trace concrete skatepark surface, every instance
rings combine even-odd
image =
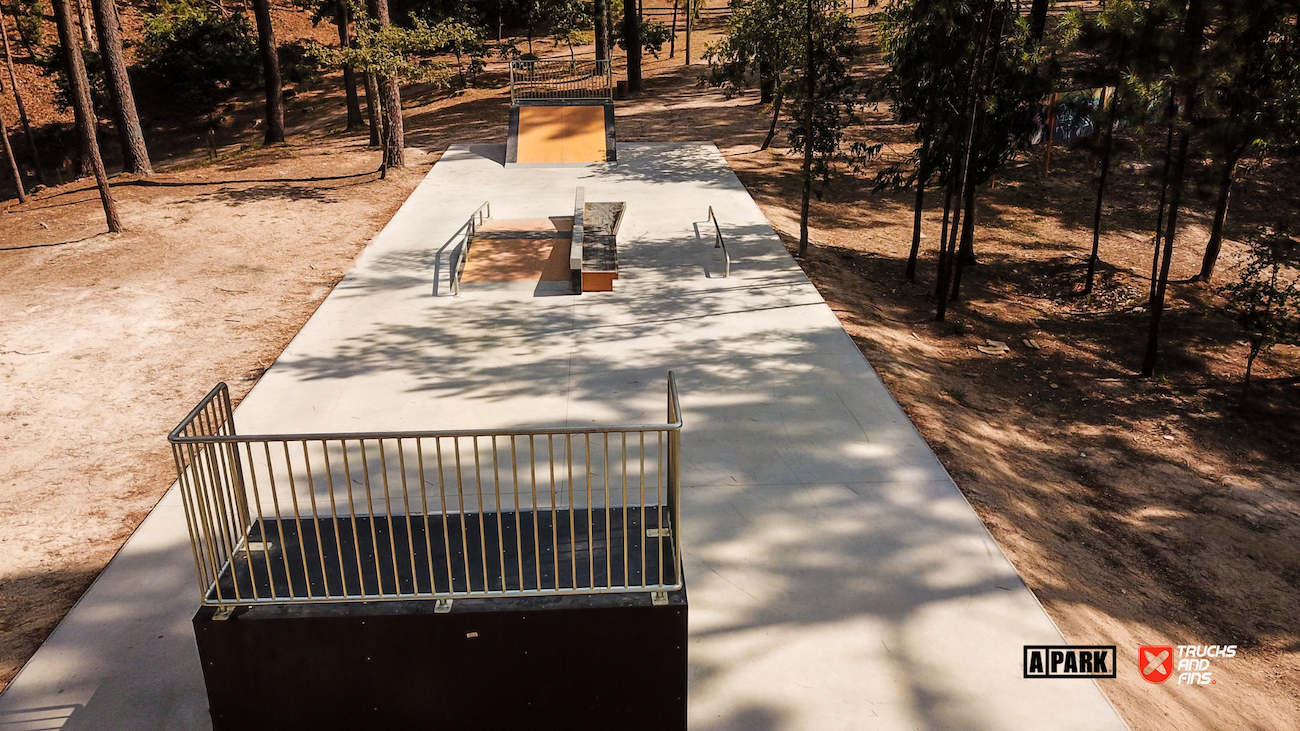
[[[353,431],[662,422],[664,376],[676,371],[683,410],[683,550],[691,603],[690,724],[698,730],[965,729],[1125,729],[1093,680],[1023,680],[1022,645],[1062,643],[1061,636],[817,292],[802,273],[715,147],[703,144],[619,144],[619,163],[583,168],[502,168],[502,146],[453,146],[235,412],[240,432]],[[189,623],[199,598],[183,515],[173,488],[0,698],[0,729],[208,729],[205,691]],[[575,187],[585,186],[588,199],[628,201],[619,240],[620,278],[613,292],[537,298],[526,292],[471,292],[451,298],[447,282],[454,231],[486,199],[499,219],[542,219],[572,211]],[[721,221],[733,261],[731,278],[723,278],[705,215],[710,204]]]

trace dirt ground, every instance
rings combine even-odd
[[[375,153],[348,139],[246,155],[233,164],[156,176],[148,186],[125,184],[114,188],[126,232],[107,235],[95,189],[74,185],[52,191],[0,217],[0,375],[0,620],[0,683],[7,683],[175,479],[164,434],[214,383],[225,379],[238,397],[247,392],[414,187],[433,159],[417,152],[409,169],[377,180]],[[324,176],[339,177],[310,183],[258,182]]]
[[[1172,287],[1159,379],[1133,378],[1142,354],[1149,222],[1154,219],[1149,170],[1126,157],[1108,208],[1098,291],[1087,301],[1077,295],[1090,239],[1092,162],[1086,152],[1057,148],[1049,176],[1036,156],[1027,157],[981,194],[978,258],[945,324],[933,323],[935,214],[928,214],[918,283],[901,280],[910,236],[911,193],[871,192],[868,179],[843,179],[813,206],[813,250],[802,264],[1070,642],[1119,645],[1119,677],[1100,685],[1133,729],[1294,729],[1300,725],[1300,478],[1296,464],[1300,388],[1266,381],[1247,402],[1239,397],[1246,345],[1230,321],[1214,313],[1213,287],[1183,282]],[[373,173],[378,156],[357,136],[340,133],[342,101],[336,81],[299,93],[289,102],[290,145],[259,150],[254,127],[257,99],[243,99],[228,112],[220,161],[205,163],[201,139],[174,139],[159,166],[168,171],[146,184],[118,178],[126,234],[105,235],[96,197],[84,184],[53,189],[0,215],[0,433],[0,685],[13,676],[174,479],[164,433],[215,381],[228,380],[236,396],[244,395],[451,141],[504,142],[506,106],[501,69],[491,68],[479,89],[457,94],[417,87],[405,91],[410,168],[380,182]],[[769,118],[752,93],[729,100],[696,84],[703,66],[683,67],[678,57],[649,62],[646,95],[618,107],[621,140],[715,140],[789,246],[797,235],[797,160],[782,148],[757,151]],[[1237,644],[1237,658],[1213,662],[1214,686],[1147,685],[1134,668],[1140,644]],[[1235,239],[1274,209],[1296,206],[1296,171],[1277,164],[1238,191],[1221,278],[1242,252]],[[1177,281],[1194,274],[1207,233],[1209,200],[1195,192],[1173,267]],[[907,153],[909,135],[881,109],[867,111],[860,136],[885,143],[885,160]],[[1296,375],[1300,352],[1282,347],[1255,366],[1264,381]],[[998,358],[975,350],[988,339],[1005,341],[1012,351]],[[717,27],[707,21],[696,35],[696,58]]]

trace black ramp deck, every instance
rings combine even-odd
[[[314,520],[272,519],[252,523],[247,532],[249,547],[240,549],[220,574],[218,586],[209,593],[209,600],[232,601],[237,596],[250,603],[258,598],[337,598],[400,594],[412,595],[448,592],[639,587],[677,584],[668,507],[651,505],[646,507],[574,509],[365,517],[325,517]]]

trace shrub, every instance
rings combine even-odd
[[[320,78],[316,59],[312,55],[308,44],[300,40],[295,40],[280,45],[277,54],[283,79],[290,82],[302,84],[308,89],[313,85],[319,82]]]
[[[140,73],[170,99],[170,104],[189,111],[208,112],[239,88],[256,82],[260,77],[260,65],[254,34],[242,12],[223,17],[202,7],[178,4],[163,6],[162,11],[145,20],[143,38],[137,49]]]
[[[1276,344],[1300,342],[1300,277],[1294,269],[1300,262],[1300,246],[1283,225],[1264,229],[1251,238],[1249,254],[1241,269],[1239,279],[1223,288],[1229,313],[1234,315],[1247,334],[1249,345],[1245,382],[1249,386],[1254,362],[1259,355],[1268,351]]]

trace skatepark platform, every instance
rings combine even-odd
[[[200,609],[193,622],[213,700],[213,731],[320,731],[324,729],[562,729],[566,731],[680,731],[686,728],[687,609],[682,591],[655,605],[644,595],[611,595],[545,599],[461,600],[443,614],[434,601],[385,602],[340,610],[337,606],[251,607],[230,620],[215,620],[213,608]]]
[[[914,731],[1121,731],[1125,726],[1093,680],[1024,678],[1023,646],[1062,644],[1061,635],[712,144],[621,144],[617,163],[590,168],[502,167],[502,146],[453,145],[235,411],[249,433],[582,426],[662,419],[664,372],[675,371],[681,399],[681,555],[690,582],[688,727],[694,731]],[[0,698],[0,731],[141,731],[212,728],[192,622],[198,600],[193,556],[179,491],[173,488],[159,504]],[[619,288],[575,297],[534,297],[530,292],[490,291],[434,296],[451,274],[437,256],[475,209],[489,199],[496,218],[540,220],[571,209],[579,185],[591,200],[628,202],[619,237]],[[710,205],[728,245],[730,278],[711,277],[716,265]],[[1130,654],[1120,651],[1119,674],[1137,672]]]

